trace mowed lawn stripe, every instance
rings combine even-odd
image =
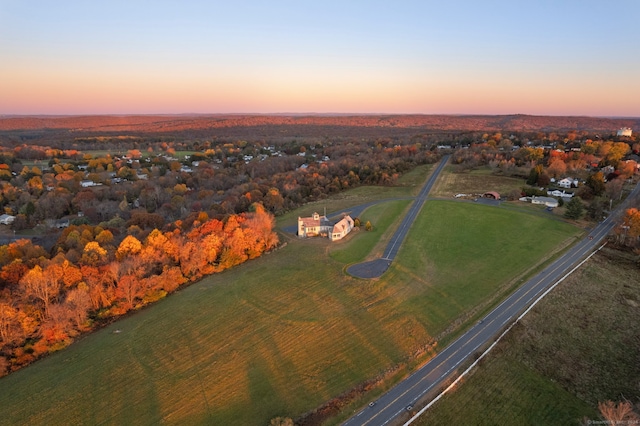
[[[568,225],[504,209],[469,204],[428,201],[392,269],[378,280],[359,280],[343,274],[344,263],[326,255],[330,242],[291,239],[286,247],[234,269],[207,278],[154,305],[89,336],[65,350],[0,380],[0,421],[4,424],[148,424],[229,424],[262,425],[278,414],[296,417],[403,361],[428,343],[458,317],[493,295],[505,282],[580,230]],[[497,238],[495,221],[506,223],[510,233],[520,230],[519,238]],[[358,244],[358,234],[340,246],[339,251]],[[487,278],[469,280],[483,264]],[[370,213],[382,219],[388,212],[387,207]]]

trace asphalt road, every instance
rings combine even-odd
[[[379,426],[394,424],[402,419],[407,420],[415,404],[421,401],[427,394],[431,394],[441,388],[447,379],[452,378],[461,364],[472,357],[480,348],[497,337],[497,335],[548,288],[568,273],[574,265],[601,245],[601,242],[615,226],[615,221],[631,199],[638,197],[640,193],[640,184],[638,184],[624,204],[605,220],[592,229],[590,233],[562,256],[534,277],[525,283],[480,321],[426,364],[378,399],[356,414],[343,425],[348,426],[374,425]]]
[[[414,221],[426,200],[431,189],[436,180],[448,161],[450,156],[446,155],[442,159],[421,190],[389,242],[383,254],[382,258],[376,260],[354,265],[347,268],[347,272],[354,276],[362,278],[374,278],[382,275],[395,258]]]

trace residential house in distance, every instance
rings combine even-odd
[[[554,197],[569,198],[567,199],[573,198],[574,194],[570,192],[562,191],[555,189],[557,190],[547,191],[547,195]]]
[[[66,228],[70,226],[70,222],[69,218],[65,218],[63,219],[46,219],[44,222],[47,227],[52,228],[56,228],[61,229]]]
[[[354,221],[350,216],[346,215],[339,221],[334,224],[325,215],[321,216],[315,211],[311,217],[298,217],[298,237],[305,238],[319,236],[329,238],[332,242],[343,238],[354,228]]]
[[[563,188],[567,188],[576,187],[578,186],[579,182],[577,179],[573,179],[568,177],[557,181],[556,183],[559,187]]]
[[[617,136],[622,136],[631,137],[632,135],[632,129],[628,127],[623,127],[617,131]]]
[[[10,225],[14,222],[15,218],[15,216],[6,214],[2,214],[1,216],[0,214],[0,224],[9,225]]]
[[[100,186],[103,184],[101,183],[97,183],[91,180],[82,180],[80,183],[83,188],[91,187]]]
[[[559,203],[556,198],[540,196],[533,196],[531,197],[523,197],[519,199],[520,201],[529,202],[533,204],[542,204],[549,208],[554,208],[558,207]]]

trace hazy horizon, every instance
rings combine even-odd
[[[640,86],[636,80],[640,59],[636,53],[640,38],[635,17],[640,16],[640,3],[632,0],[540,2],[519,4],[504,0],[479,3],[461,0],[454,3],[402,1],[391,3],[377,1],[329,2],[306,4],[290,1],[261,2],[250,0],[240,3],[193,1],[116,1],[100,3],[65,0],[60,2],[0,0],[0,58],[0,115],[228,115],[232,114],[301,115],[367,115],[415,114],[436,115],[529,115],[640,118]]]
[[[472,113],[449,113],[445,114],[435,113],[395,113],[377,112],[369,113],[347,112],[276,112],[270,113],[248,112],[238,112],[194,113],[188,112],[182,113],[178,112],[174,113],[106,113],[77,113],[61,114],[53,113],[37,114],[0,114],[0,118],[40,117],[51,118],[80,117],[86,116],[119,117],[137,116],[180,117],[197,116],[201,117],[214,116],[287,116],[291,117],[318,116],[336,117],[343,116],[440,116],[462,117],[481,116],[495,117],[508,116],[551,117],[578,117],[604,119],[640,119],[640,116],[611,116],[560,114],[530,114],[516,113],[494,114]]]

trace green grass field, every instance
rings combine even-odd
[[[486,307],[501,293],[509,289],[509,282],[527,271],[531,266],[550,253],[562,241],[568,242],[580,233],[578,229],[561,222],[531,215],[524,216],[504,209],[470,203],[462,203],[451,201],[429,201],[425,205],[412,230],[412,236],[403,245],[398,258],[384,278],[388,281],[398,283],[401,290],[411,294],[403,301],[408,310],[406,314],[424,318],[426,328],[434,335],[438,335],[448,327],[453,319]],[[429,315],[421,314],[426,309]]]
[[[419,425],[462,424],[481,425],[580,425],[579,420],[584,416],[594,418],[595,414],[594,410],[582,401],[577,399],[559,385],[550,381],[513,357],[505,355],[498,359],[490,359],[481,365],[474,376],[458,385],[454,391],[455,397],[442,400],[414,424]]]
[[[525,186],[525,180],[523,179],[493,175],[489,168],[481,168],[460,173],[456,173],[452,172],[453,166],[448,166],[445,170],[432,190],[430,195],[437,197],[444,197],[449,198],[459,193],[472,194],[480,194],[490,191],[495,191],[499,193],[503,196],[514,190],[518,190]]]
[[[637,337],[640,333],[640,270],[627,255],[606,248],[562,283],[532,310],[496,347],[463,383],[428,410],[416,424],[421,425],[442,424],[536,424],[555,425],[582,424],[582,419],[599,420],[596,403],[607,400],[621,401],[624,397],[637,404],[640,369],[636,356],[640,351],[640,342]]]
[[[457,332],[448,325],[493,302],[509,281],[546,256],[553,248],[572,239],[580,230],[567,224],[517,212],[468,203],[428,201],[392,268],[382,278],[370,281],[351,278],[342,272],[347,264],[362,259],[379,246],[376,238],[362,230],[334,246],[325,240],[299,240],[292,236],[284,248],[228,271],[207,278],[153,305],[83,339],[70,347],[0,380],[0,424],[224,424],[265,425],[274,416],[298,417],[359,384],[409,360],[446,331]],[[407,206],[406,200],[378,205],[365,212],[383,240],[398,223],[392,219]],[[359,202],[367,196],[360,188],[352,198]],[[413,193],[413,186],[399,187],[397,193]],[[425,167],[415,174],[422,180],[428,171]]]

